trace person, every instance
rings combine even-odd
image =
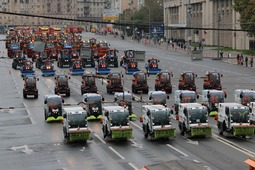
[[[248,66],[248,57],[246,55],[245,60],[245,64],[247,68]]]
[[[223,58],[223,51],[221,49],[220,53],[220,57]]]
[[[240,65],[240,56],[241,55],[237,54],[237,64]]]
[[[231,53],[229,51],[228,56],[228,58],[231,58]]]
[[[241,54],[240,57],[241,65],[243,65],[244,57],[243,59],[243,54]]]
[[[253,66],[253,56],[251,56],[250,60],[250,64],[252,68]]]

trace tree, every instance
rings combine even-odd
[[[234,4],[233,7],[235,11],[240,13],[240,24],[242,29],[249,30],[255,30],[255,1],[253,0],[234,0]],[[253,31],[248,31],[249,35],[255,35],[255,32]]]

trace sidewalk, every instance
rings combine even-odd
[[[165,41],[162,45],[154,44],[152,40],[149,42],[145,39],[141,39],[139,42],[135,40],[133,40],[129,37],[125,37],[124,41],[128,41],[130,42],[137,43],[153,47],[157,48],[164,49],[171,51],[177,52],[178,53],[182,53],[188,55],[189,53],[189,52],[186,48],[186,50],[180,48],[175,44],[174,48],[173,49],[172,45],[167,45],[167,44]],[[222,62],[231,64],[236,65],[238,65],[237,62],[237,55],[242,53],[240,53],[235,51],[230,51],[231,55],[230,59],[228,56],[229,51],[224,51],[223,55],[222,61]],[[205,58],[218,59],[217,55],[218,51],[214,48],[216,47],[204,47],[203,50],[203,57]],[[249,64],[250,58],[250,56],[248,56],[248,67],[250,67],[250,62]],[[121,39],[120,35],[119,37],[115,37],[115,39]],[[245,62],[244,65],[239,65],[241,66],[245,67]],[[244,55],[244,59],[246,56],[248,55]],[[114,38],[113,35],[112,37]],[[255,63],[255,58],[254,61]],[[108,34],[107,36],[109,36]]]

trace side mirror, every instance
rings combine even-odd
[[[85,97],[84,102],[87,102],[87,98],[86,99]]]
[[[35,79],[38,81],[39,81],[39,78]]]
[[[195,77],[197,77],[197,74],[195,74]]]
[[[102,99],[103,102],[105,100],[103,96]]]
[[[172,111],[171,109],[170,114],[174,114],[173,109]]]
[[[225,113],[228,117],[229,115],[229,109],[230,108],[226,107]]]
[[[249,112],[251,113],[252,112],[252,108],[250,106],[249,108]]]
[[[243,94],[241,92],[240,94],[240,98],[243,98]]]
[[[63,98],[62,101],[63,104],[65,102]]]
[[[147,116],[150,116],[150,111],[147,111]]]
[[[47,104],[47,100],[46,101],[45,99],[44,104]]]
[[[68,79],[71,79],[70,75]]]
[[[199,95],[197,95],[197,99],[199,99]]]
[[[124,77],[122,73],[121,77]]]
[[[144,118],[140,117],[140,122],[143,123],[143,119]]]
[[[160,62],[160,60],[157,61]]]
[[[56,77],[53,78],[56,80]]]
[[[208,100],[210,98],[210,94],[208,92],[207,96]]]
[[[227,98],[227,93],[226,94],[225,92],[224,97]]]
[[[152,97],[150,95],[149,100],[152,100]]]
[[[114,98],[115,103],[117,100],[117,98]]]
[[[110,46],[110,44],[107,45]]]
[[[167,99],[169,99],[169,95],[167,95]]]
[[[135,97],[132,97],[132,100],[135,101]]]
[[[84,81],[80,82],[83,84],[84,84]]]
[[[223,77],[223,74],[219,75],[222,77]]]
[[[63,114],[63,118],[66,118],[68,116],[65,114]]]
[[[180,100],[182,100],[183,96],[182,98],[182,94],[179,95]]]
[[[107,83],[110,83],[109,79],[108,81],[107,79]]]

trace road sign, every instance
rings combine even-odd
[[[150,23],[150,33],[153,35],[164,35],[164,24],[162,23],[155,23],[157,24],[152,23],[151,25]]]

